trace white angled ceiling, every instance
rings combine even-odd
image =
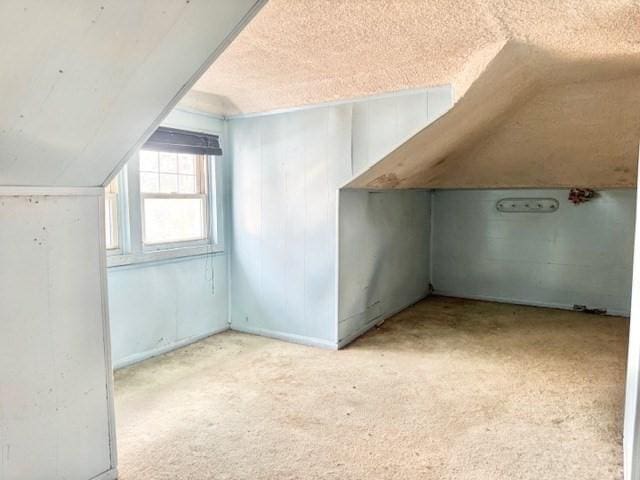
[[[0,3],[0,166],[0,185],[44,185],[87,186],[100,185],[152,130],[200,70],[206,68],[243,24],[263,2],[252,0],[126,0],[106,0],[28,1],[8,0]]]

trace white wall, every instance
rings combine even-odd
[[[335,300],[335,272],[337,188],[350,177],[350,106],[339,106],[312,109],[286,114],[234,120],[229,123],[233,163],[232,201],[231,322],[233,329],[286,338],[316,345],[334,346],[336,342]]]
[[[105,478],[115,478],[115,440],[113,434],[111,366],[109,362],[109,347],[104,270],[103,198],[101,189],[88,193],[83,190],[50,189],[38,195],[25,195],[0,187],[0,412],[0,480],[37,480],[90,479],[107,471]]]
[[[141,262],[123,266],[110,267],[108,271],[110,316],[113,365],[117,368],[166,352],[227,329],[229,325],[228,255],[226,250],[215,254],[199,255],[161,261],[145,261],[144,253],[138,252]],[[216,182],[217,216],[222,228],[219,232],[225,239],[221,246],[228,245],[228,216],[225,211],[230,202],[228,185],[230,181],[224,120],[209,115],[175,109],[163,122],[164,126],[219,135],[224,155],[215,159],[216,174],[223,177]],[[131,196],[130,201],[138,201]],[[130,228],[140,228],[137,224]]]
[[[336,279],[337,271],[337,190],[352,179],[355,174],[380,158],[445,111],[452,99],[449,86],[432,89],[271,115],[232,119],[229,123],[233,168],[232,193],[231,325],[234,329],[335,348],[338,344]],[[376,148],[364,148],[370,143]]]
[[[430,191],[389,191],[341,190],[339,204],[339,345],[344,346],[373,326],[428,295],[430,278]]]
[[[631,315],[629,333],[628,358],[627,365],[624,416],[623,448],[624,468],[624,480],[640,480],[640,474],[640,379],[640,264],[640,235],[636,233],[634,243]],[[635,231],[640,233],[640,196],[636,197],[636,208]]]
[[[179,347],[228,328],[228,307],[227,256],[210,254],[162,262],[154,262],[137,265],[110,268],[108,273],[113,365],[118,368]]]
[[[567,200],[566,190],[433,190],[433,227],[432,280],[436,293],[464,297],[567,308],[577,304],[606,309],[613,314],[628,315],[630,306],[631,276],[634,234],[635,191],[627,190],[600,191],[597,198],[587,203],[575,206]],[[496,211],[495,203],[505,197],[551,197],[560,200],[560,209],[554,213],[503,213]]]

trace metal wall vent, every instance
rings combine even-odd
[[[496,209],[501,212],[510,213],[551,213],[557,211],[559,208],[559,201],[553,198],[507,198],[496,201]]]

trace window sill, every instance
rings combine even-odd
[[[224,251],[222,246],[217,245],[207,244],[202,245],[174,248],[147,252],[140,254],[112,254],[107,256],[107,268],[162,261],[181,258],[211,254],[220,253]]]

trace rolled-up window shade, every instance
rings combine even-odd
[[[186,131],[164,127],[159,127],[152,135],[143,146],[141,149],[177,153],[185,153],[201,155],[222,155],[222,150],[219,143],[219,137],[216,135]]]

